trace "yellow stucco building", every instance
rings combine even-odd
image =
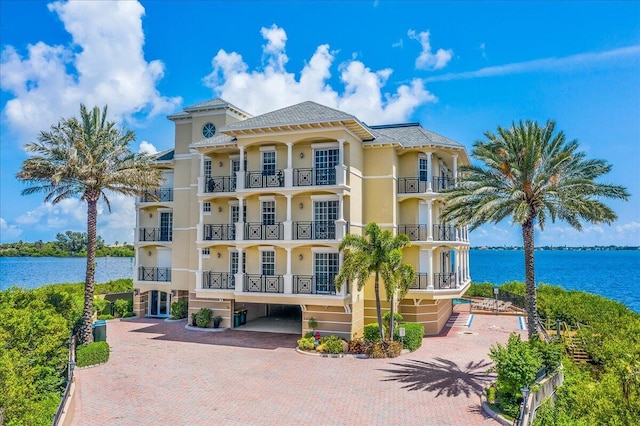
[[[138,198],[136,205],[135,309],[139,315],[161,317],[170,315],[170,302],[188,300],[190,314],[205,306],[223,318],[222,327],[239,326],[236,312],[243,312],[249,322],[257,318],[287,316],[297,321],[296,332],[307,332],[309,318],[317,319],[319,332],[349,339],[361,333],[365,323],[375,322],[375,304],[371,281],[360,292],[346,285],[337,290],[333,279],[341,265],[342,255],[337,249],[345,233],[362,234],[365,224],[375,222],[383,229],[406,234],[413,244],[404,250],[404,259],[417,269],[416,281],[398,308],[406,320],[424,324],[426,335],[440,332],[452,312],[452,300],[462,295],[470,285],[468,229],[438,221],[443,207],[442,190],[454,185],[458,166],[470,162],[463,145],[422,128],[418,123],[372,126],[347,113],[308,101],[255,117],[220,98],[193,105],[167,118],[175,123],[175,149],[157,154],[157,166],[164,170],[165,184],[150,195]]]

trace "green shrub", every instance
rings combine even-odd
[[[187,318],[188,310],[188,305],[186,301],[176,301],[171,304],[171,316],[175,319],[182,319]]]
[[[134,317],[137,315],[133,312],[127,312],[121,317],[124,318]]]
[[[315,343],[314,345],[315,339],[312,337],[303,337],[297,341],[298,345],[298,346],[301,350],[312,351],[315,349]]]
[[[114,304],[114,310],[119,317],[125,317],[125,316],[127,312],[131,312],[133,309],[133,305],[132,300],[122,299],[118,299],[113,302]]]
[[[99,320],[110,320],[114,319],[114,316],[109,314],[102,314],[104,315],[100,315],[96,318]]]
[[[489,357],[495,362],[495,366],[491,368],[498,374],[496,383],[499,396],[504,399],[513,399],[521,397],[521,388],[534,382],[538,370],[542,367],[543,363],[542,357],[536,348],[526,341],[522,341],[520,335],[513,333],[509,337],[507,344],[504,346],[498,343],[490,348]]]
[[[464,296],[473,297],[477,297],[494,298],[494,284],[490,283],[471,283],[468,289]]]
[[[409,350],[413,352],[418,349],[422,345],[424,334],[424,325],[417,323],[404,323],[399,325],[395,328],[394,333],[394,341],[403,341],[404,348]],[[399,328],[402,327],[405,329],[405,336],[402,340],[399,336]]]
[[[364,340],[368,342],[380,342],[380,334],[379,327],[377,323],[373,323],[365,325],[363,335]],[[386,328],[383,324],[383,334],[386,333]]]
[[[76,348],[76,365],[79,367],[84,367],[104,363],[108,361],[110,352],[108,342],[94,342],[87,345],[81,345]]]
[[[311,331],[309,331],[304,334],[305,339],[306,338],[314,338],[315,340],[314,333]]]
[[[399,356],[403,348],[401,342],[389,341],[385,341],[381,342],[377,342],[373,343],[368,354],[372,358],[394,358]]]
[[[95,311],[98,315],[105,314],[110,314],[110,303],[106,300],[102,298],[98,297],[94,297],[93,303],[94,313]]]
[[[212,317],[212,313],[211,309],[207,308],[201,308],[196,314],[195,319],[197,327],[204,328],[208,327],[208,326],[211,321]]]
[[[334,335],[326,336],[320,339],[320,343],[323,347],[322,351],[326,353],[337,354],[342,353],[344,349],[343,340],[338,337]]]

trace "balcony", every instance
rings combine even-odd
[[[245,172],[245,189],[267,188],[284,187],[284,174],[283,170],[275,170],[274,172],[254,171]]]
[[[235,289],[235,277],[233,273],[223,272],[203,271],[202,276],[202,289],[220,289],[222,290]]]
[[[456,273],[433,273],[433,286],[434,290],[452,289],[456,289]],[[428,290],[428,273],[417,273],[414,281],[409,288],[415,290]]]
[[[244,292],[255,293],[284,293],[284,281],[282,275],[254,275],[246,274],[244,278]]]
[[[439,241],[456,241],[456,229],[453,225],[433,224],[433,239]]]
[[[335,221],[313,221],[309,222],[293,222],[293,240],[315,240],[319,239],[326,240],[332,240],[336,238],[336,230]]]
[[[433,176],[431,184],[431,190],[429,191],[428,179],[417,177],[404,177],[398,178],[398,187],[397,189],[399,194],[418,194],[430,192],[441,192],[454,187],[455,181],[453,178]]]
[[[335,275],[331,274],[318,274],[314,275],[293,275],[293,294],[311,294],[336,295],[336,289],[334,281]]]
[[[228,192],[236,192],[236,176],[220,176],[218,177],[210,177],[205,180],[204,191],[205,193]]]
[[[140,266],[138,273],[138,281],[148,281],[171,282],[171,268],[163,267],[144,267]]]
[[[173,188],[157,188],[155,189],[146,190],[139,198],[139,202],[145,203],[152,202],[173,202]]]
[[[398,233],[407,235],[410,241],[428,241],[428,225],[408,224],[398,225]],[[452,225],[434,224],[432,227],[432,237],[434,241],[456,241],[456,230],[460,229]]]
[[[336,170],[334,166],[330,168],[320,168],[298,169],[293,169],[293,186],[313,186],[332,185],[336,185]]]
[[[235,240],[236,228],[234,224],[205,224],[203,231],[203,240],[210,241],[226,241]]]
[[[244,240],[282,240],[284,236],[283,224],[281,223],[268,224],[256,223],[245,223],[244,236]]]
[[[172,242],[172,228],[139,228],[139,242]]]

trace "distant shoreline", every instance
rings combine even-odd
[[[640,250],[640,246],[579,246],[575,247],[567,246],[542,246],[534,248],[537,251],[636,251]],[[477,250],[513,250],[511,251],[523,250],[523,246],[474,246],[470,249]]]

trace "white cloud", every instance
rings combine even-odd
[[[154,154],[158,152],[157,148],[151,143],[147,141],[142,141],[140,144],[139,148],[139,152],[144,153],[150,154]]]
[[[392,47],[397,48],[403,48],[403,40],[402,38],[398,40],[398,42],[392,44]]]
[[[0,217],[0,241],[5,242],[12,241],[22,234],[22,229],[14,225],[9,225],[4,219]]]
[[[443,50],[445,49],[438,49],[435,54],[432,51],[429,39],[430,35],[430,31],[427,31],[416,33],[415,30],[410,29],[407,34],[409,38],[417,41],[422,45],[422,50],[415,62],[416,69],[435,70],[444,68],[448,64],[452,57],[453,53],[451,49]]]
[[[340,79],[344,86],[342,95],[328,83],[336,52],[332,52],[327,44],[320,45],[299,74],[299,79],[292,73],[285,70],[288,58],[285,52],[287,36],[283,29],[274,25],[269,28],[262,28],[261,33],[267,42],[263,47],[263,67],[251,71],[240,54],[233,52],[229,53],[221,49],[212,60],[212,72],[204,78],[204,84],[214,90],[215,94],[254,114],[260,114],[297,103],[310,100],[351,113],[370,124],[378,124],[405,121],[410,117],[415,108],[424,103],[436,101],[436,97],[425,89],[421,79],[413,79],[410,84],[402,84],[392,93],[383,91],[393,70],[389,69],[373,71],[355,58],[339,65]]]
[[[579,54],[558,58],[553,57],[489,67],[485,67],[478,70],[458,73],[449,73],[424,79],[425,82],[430,82],[456,80],[507,75],[514,74],[538,71],[546,71],[588,66],[598,63],[616,59],[629,57],[633,58],[640,54],[640,45],[635,45],[602,52],[591,52]]]
[[[486,54],[486,45],[484,42],[480,44],[479,49],[481,52],[482,57],[486,59],[487,55]]]
[[[150,117],[160,113],[173,111],[182,99],[163,97],[155,87],[164,74],[164,64],[159,60],[148,62],[144,59],[142,20],[144,9],[139,2],[115,2],[55,2],[48,5],[50,11],[55,12],[72,38],[72,43],[67,46],[51,46],[42,41],[29,45],[24,58],[13,46],[8,46],[2,51],[0,62],[2,69],[0,83],[2,90],[10,93],[15,97],[6,103],[3,113],[9,125],[27,139],[33,138],[38,130],[46,130],[61,118],[77,114],[80,102],[89,106],[109,104],[109,119],[133,121],[136,114],[144,114]]]

